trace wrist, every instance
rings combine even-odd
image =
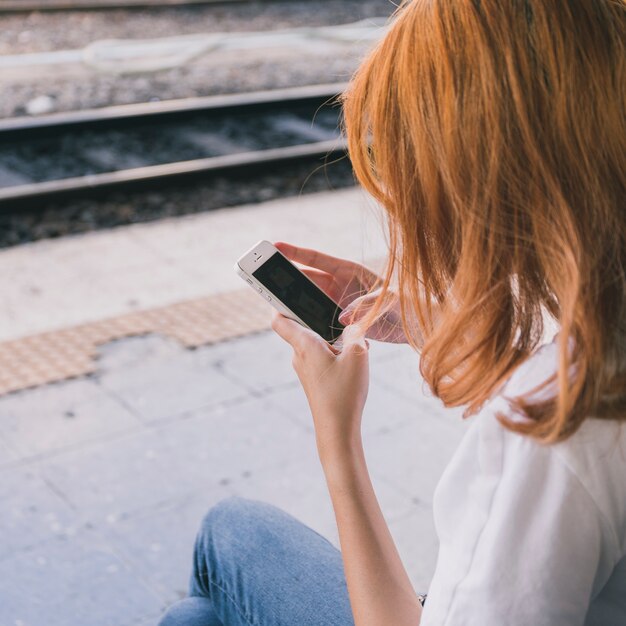
[[[362,410],[352,409],[348,411],[340,409],[319,408],[312,412],[318,454],[322,463],[334,463],[342,459],[358,455],[362,448],[361,428]]]
[[[332,443],[327,441],[323,446],[318,441],[318,453],[327,482],[335,484],[342,484],[351,483],[356,476],[360,475],[365,465],[365,456],[360,436],[351,440],[336,441]]]

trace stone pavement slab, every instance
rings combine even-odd
[[[11,464],[18,459],[18,454],[16,450],[9,445],[4,441],[0,440],[0,470],[4,465]]]
[[[41,462],[41,472],[53,484],[80,510],[89,511],[93,519],[100,522],[140,511],[181,495],[229,481],[242,472],[277,467],[298,457],[300,449],[311,439],[311,435],[291,422],[272,407],[251,400],[236,405],[198,412],[134,434],[105,441]]]
[[[101,349],[97,373],[89,378],[57,384],[0,398],[0,453],[8,454],[0,464],[0,625],[5,626],[155,625],[163,608],[186,592],[194,535],[207,508],[232,493],[278,505],[338,545],[335,522],[316,450],[310,415],[291,365],[291,348],[270,331],[210,346],[186,351],[175,342],[155,335],[115,341]],[[370,472],[382,508],[416,589],[424,590],[433,571],[437,548],[430,505],[437,479],[465,429],[458,411],[445,410],[440,403],[422,392],[415,354],[407,346],[389,346],[370,342],[371,392],[364,419],[364,439]]]
[[[199,368],[204,368],[209,365],[217,366],[222,373],[252,392],[263,392],[287,385],[294,385],[297,381],[297,377],[291,365],[292,349],[283,341],[277,341],[274,333],[264,332],[249,336],[245,342],[225,342],[215,346],[211,352],[203,351],[196,351],[191,358]]]
[[[53,540],[35,550],[19,553],[0,562],[0,623],[10,626],[66,626],[70,625],[109,626],[129,626],[148,616],[154,616],[155,622],[164,602],[137,575],[94,529],[86,529],[70,541]]]
[[[26,550],[31,550],[52,538],[68,538],[75,534],[78,526],[77,512],[63,497],[42,478],[37,468],[30,465],[22,465],[0,472],[0,562],[6,558]]]
[[[176,356],[167,356],[157,359],[146,360],[131,367],[105,370],[96,377],[101,387],[119,400],[142,420],[147,422],[167,418],[197,409],[217,405],[226,401],[245,397],[249,393],[246,388],[234,382],[219,369],[216,364],[210,363],[204,368],[200,367],[192,352],[180,350]]]
[[[1,403],[0,418],[2,422],[2,437],[22,459],[49,454],[66,448],[79,447],[85,443],[136,429],[141,421],[134,414],[92,380],[72,380],[67,383],[61,396],[55,386],[45,386],[23,393],[10,395]]]

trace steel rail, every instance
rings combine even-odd
[[[330,157],[335,158],[346,154],[347,144],[346,139],[338,139],[307,144],[255,151],[131,169],[16,186],[0,189],[0,214],[14,213],[16,208],[36,205],[42,202],[56,202],[78,197],[92,197],[99,192],[125,191],[138,189],[158,183],[163,185],[227,172],[231,174],[259,170],[267,170],[270,166],[307,161],[322,161]]]
[[[0,0],[0,13],[20,13],[38,11],[43,12],[66,11],[95,10],[158,8],[164,8],[243,3],[251,0]]]
[[[321,105],[338,97],[347,88],[347,83],[332,83],[243,93],[170,100],[155,102],[123,105],[63,113],[58,113],[32,117],[23,116],[14,118],[0,119],[0,142],[5,142],[62,133],[72,129],[89,129],[118,128],[139,123],[156,121],[160,118],[174,120],[195,113],[211,115],[223,114],[227,111],[247,113],[281,107],[319,103]]]

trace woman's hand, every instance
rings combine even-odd
[[[373,304],[379,291],[368,293],[379,278],[375,272],[358,263],[325,254],[316,250],[298,247],[284,242],[274,242],[277,249],[293,262],[306,266],[301,269],[310,279],[344,310],[338,320],[346,325],[356,323]],[[366,332],[366,338],[393,343],[408,343],[402,325],[399,303],[396,293],[389,296],[395,300],[391,309],[380,316]]]
[[[366,337],[379,341],[389,343],[408,343],[401,319],[400,303],[396,293],[392,293],[393,302],[392,307],[382,313],[366,331]],[[345,307],[338,319],[343,324],[354,324],[364,317],[368,310],[372,308],[381,290],[377,289],[357,298]]]
[[[360,448],[361,442],[361,418],[367,395],[369,382],[368,344],[356,326],[347,326],[338,342],[332,345],[314,332],[278,313],[274,313],[271,326],[294,350],[292,363],[303,387],[312,412],[319,456],[323,466]]]

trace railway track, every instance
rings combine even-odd
[[[339,133],[340,108],[336,101],[346,84],[329,84],[241,94],[128,105],[30,118],[0,119],[0,213],[9,214],[45,208],[50,204],[76,197],[102,199],[113,192],[140,189],[158,189],[216,175],[239,177],[306,162],[319,165],[331,158],[345,154],[345,141]]]
[[[0,0],[0,13],[19,13],[37,11],[66,11],[89,10],[125,9],[179,7],[216,4],[225,4],[237,2],[245,2],[250,0]]]

